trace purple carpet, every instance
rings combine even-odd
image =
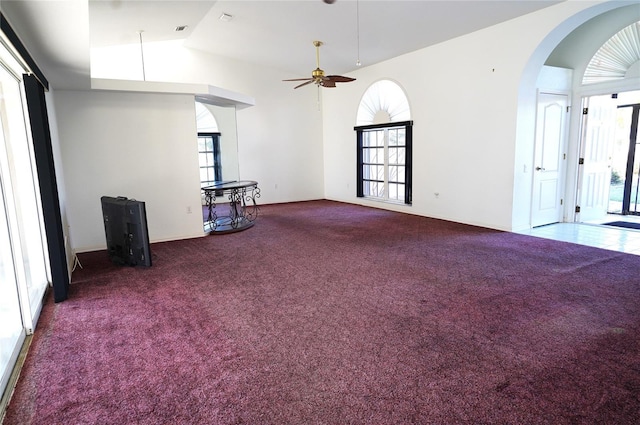
[[[255,226],[243,232],[152,245],[153,267],[134,268],[111,265],[104,251],[80,255],[83,268],[75,271],[69,300],[59,304],[48,299],[4,424],[581,424],[637,424],[640,417],[640,258],[632,255],[329,201],[263,206]]]

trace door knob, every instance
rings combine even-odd
[[[544,171],[545,169],[546,168],[540,167],[539,166],[534,169],[537,171]]]

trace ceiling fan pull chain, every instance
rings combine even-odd
[[[361,66],[360,55],[360,30],[359,9],[359,0],[356,0],[356,8],[357,20],[356,24],[357,32],[357,57],[356,66]]]

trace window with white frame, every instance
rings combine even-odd
[[[411,177],[412,129],[412,121],[400,122],[402,123],[372,125],[357,127],[358,153],[358,166],[357,175],[358,181],[357,196],[362,197],[369,197],[387,201],[411,204],[412,181]]]

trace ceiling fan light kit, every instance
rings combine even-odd
[[[355,81],[355,78],[348,77],[337,75],[325,75],[325,71],[320,68],[319,52],[319,48],[323,43],[320,41],[314,41],[313,44],[316,48],[316,55],[317,67],[314,71],[313,69],[311,78],[287,79],[282,81],[305,81],[294,88],[295,89],[313,83],[317,85],[318,87],[335,88],[338,82],[342,83]]]

